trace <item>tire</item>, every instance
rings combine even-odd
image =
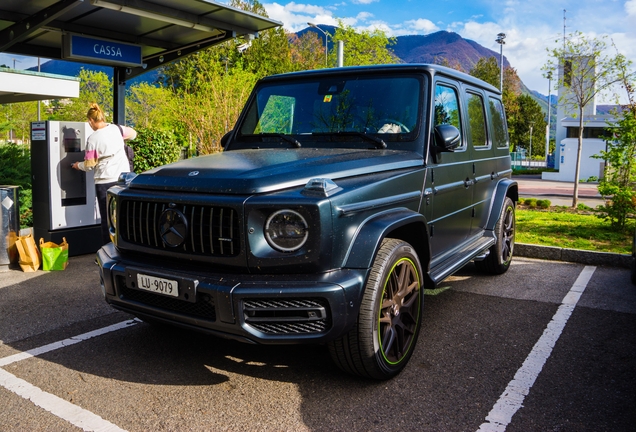
[[[489,255],[483,260],[474,262],[476,266],[481,272],[498,275],[505,273],[509,267],[513,256],[515,232],[516,225],[515,220],[515,206],[513,201],[508,197],[506,197],[500,216],[495,228],[496,237],[496,243],[490,249]]]
[[[335,363],[344,371],[359,376],[382,380],[391,378],[399,373],[407,364],[414,350],[418,337],[421,324],[423,298],[421,265],[414,249],[406,242],[396,239],[385,239],[377,253],[366,284],[357,321],[353,328],[344,336],[329,343],[329,351]]]

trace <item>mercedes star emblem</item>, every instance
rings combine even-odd
[[[167,246],[174,247],[180,246],[185,240],[188,230],[188,224],[185,216],[179,211],[168,207],[161,215],[159,221],[159,232],[163,241]]]

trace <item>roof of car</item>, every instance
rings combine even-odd
[[[270,76],[262,79],[264,81],[294,78],[308,77],[312,76],[354,74],[386,71],[384,72],[426,72],[432,75],[444,75],[480,87],[497,94],[500,94],[499,89],[484,81],[465,73],[446,67],[434,64],[420,64],[410,63],[408,64],[392,64],[380,65],[340,67],[288,73]]]

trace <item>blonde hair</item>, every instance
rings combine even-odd
[[[95,122],[103,122],[105,121],[105,117],[104,113],[97,103],[91,103],[90,107],[87,113],[87,118],[92,120]]]

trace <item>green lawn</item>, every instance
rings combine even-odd
[[[611,227],[610,223],[598,217],[593,213],[585,212],[572,213],[566,208],[551,206],[549,210],[532,210],[517,208],[516,217],[516,242],[540,245],[561,247],[575,249],[626,254],[631,254],[634,228],[634,222],[630,221],[629,226],[623,231],[619,231]]]

